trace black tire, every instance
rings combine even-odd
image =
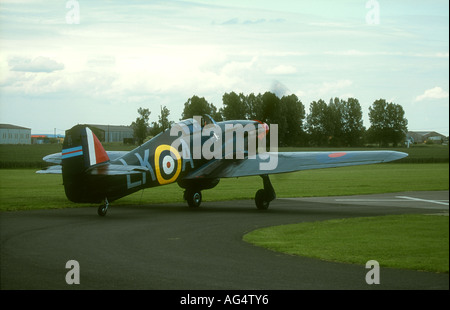
[[[184,197],[187,201],[189,207],[192,208],[197,208],[200,206],[202,199],[202,195],[200,191],[190,190],[186,190],[188,191],[185,191]]]
[[[98,209],[98,215],[101,216],[105,216],[107,212],[107,207],[104,205],[100,205]]]
[[[265,199],[265,193],[264,189],[261,189],[257,191],[255,197],[255,202],[257,209],[262,210],[267,210],[269,206],[270,202]]]

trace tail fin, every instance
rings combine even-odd
[[[98,139],[89,127],[78,125],[67,131],[63,146],[62,155],[62,165],[72,172],[81,172],[94,165],[109,161],[109,157]]]
[[[81,125],[77,125],[67,131],[63,145],[62,154],[62,172],[66,195],[71,201],[78,202],[91,202],[90,187],[84,173],[89,167],[109,161],[109,157],[98,139],[89,127]]]

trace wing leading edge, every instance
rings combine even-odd
[[[240,160],[229,160],[221,159],[212,161],[187,175],[184,179],[209,178],[225,178],[284,173],[305,170],[361,165],[390,162],[396,160],[406,157],[409,154],[393,151],[349,151],[347,152],[293,152],[267,153],[254,159],[248,158]],[[266,165],[271,162],[274,169],[264,170],[261,169],[261,165]]]

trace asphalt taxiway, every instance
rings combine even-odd
[[[287,255],[267,250],[242,241],[243,234],[258,228],[275,225],[343,218],[413,213],[448,215],[449,191],[432,192],[411,192],[361,196],[277,199],[271,203],[269,210],[263,212],[256,210],[253,200],[241,201],[205,202],[197,209],[190,209],[183,203],[139,206],[123,206],[112,204],[106,217],[98,217],[96,208],[84,208],[7,212],[0,212],[1,255],[0,289],[176,289],[265,290],[344,289],[449,289],[449,275],[426,272],[388,268],[380,268],[380,285],[368,285],[365,280],[367,269],[362,265],[328,262],[310,258]],[[67,285],[66,280],[66,263],[70,260],[76,260],[79,264],[80,284]]]

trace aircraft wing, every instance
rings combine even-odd
[[[211,178],[225,178],[249,176],[269,174],[274,174],[314,169],[339,167],[357,165],[362,165],[388,162],[400,159],[409,155],[405,153],[392,151],[349,151],[347,152],[286,152],[274,153],[270,152],[261,155],[257,155],[255,159],[247,158],[239,160],[220,159],[211,161],[188,174],[184,179]],[[260,169],[264,168],[268,170]]]

